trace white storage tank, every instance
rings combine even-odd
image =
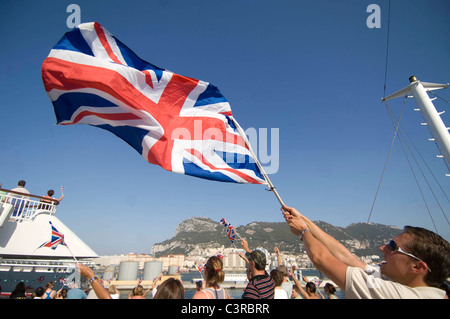
[[[169,266],[168,273],[168,275],[173,275],[177,274],[178,270],[178,266]]]
[[[152,281],[161,273],[162,273],[163,263],[162,261],[150,261],[145,263],[144,268],[143,280],[147,280]]]
[[[139,266],[139,262],[135,261],[122,261],[124,262],[120,262],[118,278],[119,281],[124,281],[137,280],[138,270]]]
[[[111,265],[112,266],[108,266],[103,275],[103,280],[107,281],[112,280],[114,280],[115,272],[115,266]]]

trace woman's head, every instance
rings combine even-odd
[[[282,272],[277,269],[273,269],[270,273],[270,275],[274,281],[275,282],[275,286],[277,287],[282,285],[284,278],[284,276]]]
[[[183,285],[181,281],[177,279],[173,278],[170,278],[166,280],[160,285],[159,285],[156,293],[153,299],[184,299],[184,293],[185,293]]]
[[[205,278],[207,282],[211,285],[217,285],[223,282],[225,277],[225,275],[223,271],[223,265],[222,261],[219,257],[215,256],[209,258],[205,266]]]
[[[110,294],[115,294],[117,293],[116,289],[117,289],[115,285],[111,285],[108,290]]]
[[[316,287],[314,283],[312,282],[307,282],[306,284],[306,288],[307,292],[309,289],[309,292],[314,294],[315,292],[316,294]]]
[[[324,287],[324,291],[329,293],[331,294],[335,294],[336,290],[334,286],[335,285],[329,284],[331,283],[326,283]]]
[[[48,290],[46,289],[52,289],[54,287],[54,283],[53,281],[49,281],[49,283],[48,281],[44,289]]]
[[[144,289],[142,285],[139,285],[133,289],[133,295],[138,296],[142,296],[144,293]]]

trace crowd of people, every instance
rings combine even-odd
[[[302,277],[306,284],[303,290],[300,282],[292,275],[293,281],[289,280],[290,275],[286,266],[280,264],[268,274],[265,270],[265,256],[263,252],[256,250],[245,257],[248,262],[247,276],[250,280],[242,295],[243,299],[336,299],[334,286],[328,283],[323,292],[327,291],[327,298],[322,294],[317,294],[318,290],[313,282],[307,282],[307,277]],[[10,299],[88,299],[91,293],[91,298],[102,299],[120,299],[120,292],[114,284],[106,289],[98,278],[94,276],[94,271],[86,265],[78,264],[78,270],[82,276],[88,280],[92,288],[89,294],[77,287],[69,288],[65,286],[58,290],[54,290],[54,282],[50,281],[43,287],[36,288],[29,298],[26,294],[26,288],[23,282],[18,283],[15,290],[10,295]],[[204,280],[198,284],[192,299],[233,299],[224,288],[220,286],[224,282],[225,275],[221,258],[217,256],[212,256],[207,261],[204,267]],[[145,290],[143,286],[139,284],[128,293],[127,299],[148,299],[147,294],[151,291],[151,299],[185,299],[185,290],[182,280],[174,278],[169,278],[157,285],[163,275],[161,274],[152,282],[152,287]],[[242,240],[245,246],[248,247],[246,241]],[[296,267],[292,267],[293,274]]]
[[[384,261],[378,268],[367,264],[355,256],[343,245],[294,208],[283,206],[282,214],[293,234],[302,242],[309,257],[313,264],[343,291],[346,299],[441,299],[448,298],[448,279],[450,275],[450,244],[438,234],[420,227],[405,226],[403,232],[379,249],[384,255]],[[246,240],[241,238],[242,247],[246,253],[240,255],[245,260],[248,282],[242,294],[242,299],[336,299],[336,287],[330,284],[326,285],[322,295],[318,290],[315,284],[304,279],[307,283],[304,288],[294,275],[290,280],[287,267],[283,265],[277,248],[278,266],[269,273],[265,270],[267,263],[265,254],[259,250],[251,250]],[[231,298],[227,291],[220,286],[225,276],[221,258],[213,256],[206,262],[203,283],[192,299],[224,299]],[[169,278],[156,287],[156,279],[152,288],[153,299],[183,299],[185,294],[183,284],[179,279]],[[102,299],[118,298],[118,290],[106,290],[89,267],[79,264],[79,273],[89,281],[97,298]],[[70,298],[70,294],[81,294],[81,290],[53,290],[52,282],[46,286],[35,290],[33,298],[50,299],[59,299]],[[144,292],[143,286],[137,286],[127,298],[134,299],[145,299],[150,289]],[[20,283],[10,298],[24,298],[25,286]],[[20,181],[16,191],[25,192],[25,181]],[[48,200],[55,200],[52,193],[47,195]]]
[[[339,242],[293,208],[283,207],[283,215],[291,230],[304,244],[307,254],[318,270],[322,272],[344,292],[346,299],[441,299],[448,298],[448,280],[450,273],[450,244],[440,236],[423,228],[406,226],[402,233],[380,248],[384,255],[385,260],[378,268],[366,264],[357,258]],[[246,253],[240,255],[245,260],[248,283],[242,294],[242,299],[338,299],[335,286],[329,283],[325,284],[323,295],[317,288],[316,284],[303,277],[306,284],[304,288],[295,276],[291,276],[286,266],[282,264],[279,250],[275,248],[279,265],[268,273],[266,269],[267,261],[263,251],[250,249],[246,240],[242,238],[241,244]],[[192,299],[228,299],[232,298],[222,286],[225,276],[222,260],[219,256],[212,256],[207,261],[204,268],[204,279]],[[169,278],[156,287],[161,275],[154,280],[151,291],[153,299],[185,299],[185,289],[181,280],[173,278]],[[112,286],[107,291],[89,266],[78,264],[80,274],[89,281],[97,299],[118,299],[120,294],[116,288]],[[52,282],[45,287],[36,289],[33,298],[50,299],[59,299],[70,298],[71,290],[54,292]],[[137,285],[128,296],[129,299],[147,299],[146,295],[150,290],[144,291],[144,287]],[[24,298],[25,285],[21,282],[10,298]],[[291,274],[295,273],[295,267],[291,267]],[[80,299],[79,295],[75,298]]]

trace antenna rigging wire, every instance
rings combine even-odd
[[[369,223],[374,207],[381,185],[384,175],[389,159],[398,129],[398,124],[397,126],[386,161],[382,174],[375,196],[365,227],[363,232],[361,241],[360,246],[361,248],[362,243],[365,238],[367,230],[367,227]],[[386,47],[385,64],[384,87],[384,91],[383,96],[386,96],[387,83],[388,61],[389,53],[390,31],[390,25],[391,5],[391,1],[389,0],[388,9],[388,21],[387,34]],[[406,96],[405,98],[405,104],[406,102]],[[387,108],[386,101],[385,103]],[[403,108],[402,113],[403,115]]]
[[[400,122],[401,117],[402,117],[406,102],[407,97],[405,97],[405,98],[400,116],[399,120],[397,124],[393,138],[383,170],[377,189],[373,203],[368,217],[362,237],[361,243],[359,244],[362,244],[362,242],[365,238],[367,230],[367,227],[370,221],[370,220],[378,195],[384,176],[387,166],[390,157],[399,128]],[[388,109],[388,107],[386,101],[384,101],[385,104]]]
[[[448,104],[450,104],[450,102],[438,95],[431,90],[428,90],[428,92],[432,93],[434,95],[438,98],[439,98],[444,101]]]
[[[437,234],[439,234],[437,228],[425,197],[416,175],[409,159],[403,143],[402,140],[402,134],[403,133],[399,132],[399,141],[406,159],[408,163],[415,181],[423,200],[433,225]],[[448,224],[448,220],[435,194],[422,170],[410,148],[405,140],[406,145],[409,150],[410,151],[413,158],[422,174],[422,175],[429,187],[442,212],[447,220]],[[393,125],[395,125],[395,115],[391,112],[389,108],[388,107],[388,111],[390,115]]]
[[[423,192],[413,168],[407,154],[404,144],[404,142],[411,155],[422,175],[429,188],[447,223],[450,227],[450,223],[439,201],[422,168],[409,145],[407,139],[403,136],[402,130],[420,157],[444,195],[448,201],[449,200],[447,195],[429,167],[418,149],[406,131],[404,127],[400,124],[402,131],[399,131],[399,141],[402,147],[404,154],[409,165],[412,173],[420,192],[430,217],[432,223],[434,227],[437,234],[439,234],[437,228]],[[390,109],[388,105],[386,104],[387,109],[394,127],[397,120],[394,113]]]
[[[436,183],[439,187],[445,198],[446,198],[449,203],[450,201],[450,200],[448,196],[437,179],[433,172],[427,163],[409,135],[403,127],[401,124],[401,126],[408,139],[411,143],[417,153],[420,157],[427,168],[429,173],[430,173]],[[411,149],[410,152],[412,153]],[[395,116],[394,117],[396,120]]]
[[[388,61],[389,44],[390,36],[390,24],[391,6],[391,1],[389,0],[388,13],[388,18],[387,37],[386,52],[385,65],[385,69],[384,88],[384,95],[382,96],[386,96],[387,80]]]

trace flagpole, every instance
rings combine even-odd
[[[243,130],[234,118],[233,116],[229,116],[233,122],[236,127],[238,132],[245,142],[257,165],[261,172],[269,187],[269,191],[272,191],[283,208],[285,205],[279,194],[261,165],[255,153],[254,153],[245,133]]]
[[[235,227],[233,227],[235,234],[239,237],[237,238],[241,239],[243,238],[237,233],[239,232],[237,232]]]
[[[76,258],[68,246],[67,243],[64,243],[64,244],[67,248],[69,251],[69,252],[72,256],[76,263],[77,265],[78,263],[78,262]]]

